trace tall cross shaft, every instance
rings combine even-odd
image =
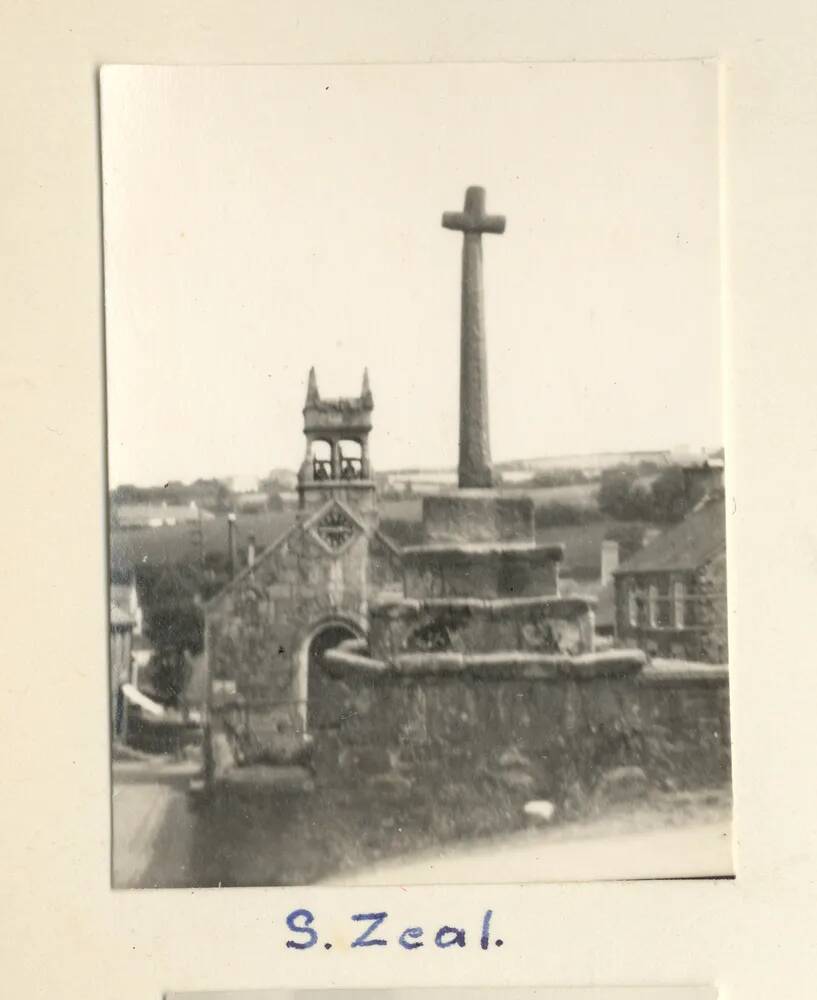
[[[490,449],[486,350],[483,291],[481,237],[483,233],[503,234],[505,227],[505,217],[485,215],[485,190],[480,187],[469,187],[466,192],[463,212],[445,212],[442,217],[442,227],[463,232],[461,308],[459,447],[458,481],[460,488],[485,488],[493,485]]]

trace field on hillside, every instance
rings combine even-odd
[[[534,487],[527,489],[523,486],[516,488],[504,487],[502,493],[513,494],[522,494],[532,497],[537,505],[543,505],[551,503],[569,504],[577,506],[598,508],[598,483],[580,483],[553,487]]]
[[[399,500],[384,500],[379,502],[380,515],[382,520],[394,519],[395,520],[418,521],[422,520],[422,501],[419,497]]]
[[[111,566],[118,567],[141,563],[186,562],[198,557],[192,524],[166,527],[124,530],[114,529],[110,536]],[[580,526],[557,526],[537,530],[537,540],[545,544],[560,542],[566,546],[563,574],[588,577],[599,574],[601,540],[610,536],[610,532],[622,528],[621,523],[605,519]],[[280,512],[241,514],[237,516],[237,548],[244,551],[250,534],[254,534],[259,549],[271,544],[295,522],[295,510]],[[586,505],[595,502],[595,486],[579,485],[529,491],[539,505],[554,502]],[[202,523],[205,553],[228,553],[227,516],[223,514]],[[420,521],[422,506],[420,498],[405,499],[380,503],[381,520]]]
[[[141,563],[185,562],[197,558],[198,552],[194,524],[156,528],[112,529],[110,535],[110,559],[112,567],[124,567]],[[236,514],[237,549],[245,550],[250,535],[254,533],[258,550],[270,545],[295,522],[296,513],[294,508],[280,512]],[[228,537],[227,514],[219,514],[211,520],[202,521],[205,554],[228,553]],[[420,520],[421,508],[419,499],[381,503],[381,517],[403,520]]]
[[[198,557],[193,525],[177,525],[158,528],[114,529],[110,532],[110,560],[113,568],[141,563],[186,562]],[[245,549],[250,534],[255,534],[257,546],[263,548],[270,544],[294,523],[296,513],[292,511],[237,515],[237,545],[239,549]],[[201,523],[206,554],[220,552],[226,555],[228,551],[228,537],[227,514],[222,514]]]

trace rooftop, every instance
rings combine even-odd
[[[110,624],[112,628],[122,628],[133,627],[135,623],[132,616],[114,604],[110,605]]]
[[[725,503],[722,496],[710,500],[692,512],[681,522],[663,532],[619,567],[616,574],[670,570],[695,570],[706,564],[712,557],[726,550],[726,530]]]
[[[208,520],[214,517],[211,513],[198,507],[194,501],[188,504],[151,503],[114,505],[113,515],[116,522],[121,526],[147,526],[152,522],[157,523]]]

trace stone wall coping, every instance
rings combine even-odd
[[[428,652],[403,654],[388,662],[372,658],[362,652],[364,642],[350,641],[324,653],[325,663],[339,672],[351,671],[396,678],[458,676],[469,676],[497,680],[551,680],[559,677],[576,680],[590,680],[600,678],[625,677],[639,674],[647,662],[646,654],[639,650],[613,650],[575,656],[515,651],[492,653]]]
[[[682,627],[668,626],[632,626],[628,625],[620,631],[629,635],[637,635],[646,638],[657,638],[668,635],[682,640],[708,631],[708,625],[686,625]]]
[[[729,664],[714,664],[702,662],[655,658],[650,660],[639,678],[639,682],[648,685],[669,685],[686,683],[693,683],[713,685],[727,685],[729,678]]]
[[[652,576],[665,578],[669,575],[688,578],[695,576],[696,570],[691,568],[680,566],[676,567],[658,568],[654,567],[650,568],[630,568],[623,566],[613,571],[613,575],[616,580],[623,581],[630,577],[637,576]]]
[[[564,556],[565,547],[561,544],[540,545],[531,541],[508,542],[496,541],[486,542],[441,542],[407,546],[402,549],[402,554],[407,558],[438,555],[447,557],[488,558],[506,555],[519,555],[532,559],[544,558],[550,561],[561,561]]]
[[[370,674],[388,674],[390,671],[387,663],[383,661],[369,657],[361,651],[367,648],[365,640],[349,640],[330,650],[324,651],[324,663],[342,666],[346,669],[350,667],[359,672]],[[335,654],[339,654],[336,661]]]
[[[433,612],[445,609],[481,611],[489,613],[500,613],[528,608],[539,609],[566,614],[581,614],[593,609],[597,600],[594,596],[572,595],[566,598],[555,595],[491,598],[451,597],[406,598],[396,594],[386,596],[370,603],[369,610],[370,617],[385,617],[389,618],[414,617],[423,612]]]

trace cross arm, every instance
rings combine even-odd
[[[504,216],[494,216],[488,215],[479,217],[475,217],[466,212],[444,212],[442,218],[442,226],[447,229],[459,231],[466,233],[483,233],[502,234],[505,229],[506,220]]]
[[[464,210],[460,212],[444,212],[442,218],[442,226],[448,229],[470,233],[487,233],[502,234],[505,229],[505,216],[485,214],[485,192],[483,188],[474,186],[468,188],[466,192]]]

